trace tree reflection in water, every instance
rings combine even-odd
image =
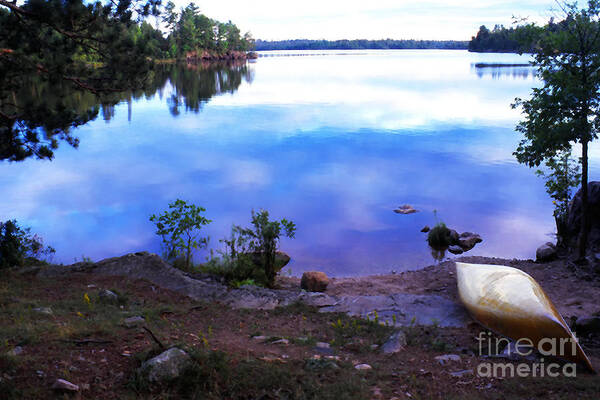
[[[204,104],[216,95],[235,92],[243,81],[251,83],[253,79],[253,71],[245,61],[234,62],[188,65],[157,65],[149,72],[138,90],[115,91],[96,93],[84,90],[66,81],[51,82],[41,79],[36,75],[29,76],[18,88],[0,89],[0,160],[19,161],[29,158],[52,159],[61,140],[74,147],[78,146],[80,140],[71,133],[73,129],[95,119],[101,114],[104,120],[109,121],[115,116],[115,106],[125,100],[128,104],[129,118],[131,118],[132,103],[137,99],[153,97],[157,92],[161,98],[166,87],[170,85],[173,92],[166,101],[172,116],[180,115],[182,109],[193,112],[200,112]]]

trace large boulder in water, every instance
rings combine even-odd
[[[600,182],[594,181],[588,183],[588,218],[590,225],[590,231],[588,237],[588,246],[594,249],[600,249]],[[575,248],[578,244],[578,240],[581,227],[582,207],[582,193],[580,188],[572,200],[569,207],[569,214],[566,227],[566,232],[568,236],[567,246]]]

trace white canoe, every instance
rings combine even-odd
[[[541,345],[545,351],[559,350],[555,356],[585,365],[590,371],[594,371],[593,366],[562,317],[538,283],[529,275],[519,269],[498,265],[472,264],[456,262],[458,290],[462,302],[474,318],[482,325],[497,333],[513,340],[529,339],[536,349]],[[561,346],[561,338],[565,345]]]

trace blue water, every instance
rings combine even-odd
[[[166,102],[172,87],[168,83],[160,95],[133,102],[130,121],[126,102],[116,107],[114,118],[107,122],[99,118],[75,131],[81,142],[79,149],[61,145],[53,162],[30,160],[21,163],[0,165],[0,216],[20,220],[58,250],[53,261],[70,263],[85,256],[96,260],[135,251],[160,251],[160,240],[147,216],[165,209],[168,202],[178,197],[205,207],[212,224],[206,228],[213,250],[219,247],[218,239],[228,234],[232,223],[248,226],[251,209],[267,208],[273,217],[293,219],[298,228],[295,240],[283,240],[280,247],[292,257],[291,270],[296,276],[305,270],[320,269],[333,276],[365,275],[419,268],[434,263],[420,229],[439,220],[456,230],[478,232],[485,241],[466,254],[506,257],[531,258],[537,246],[551,239],[554,228],[551,202],[544,190],[544,182],[527,167],[517,164],[512,154],[520,138],[514,129],[520,114],[509,107],[515,97],[527,97],[532,87],[540,84],[529,67],[476,69],[475,62],[527,62],[527,56],[431,51],[362,51],[347,55],[330,54],[301,57],[262,57],[250,65],[251,75],[235,91],[212,97],[198,112],[184,111],[173,117]],[[407,203],[420,211],[410,215],[395,214],[393,209]],[[592,148],[592,179],[599,152]],[[195,256],[201,262],[207,252]]]

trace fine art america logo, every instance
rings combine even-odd
[[[479,356],[498,354],[501,358],[516,359],[534,359],[534,363],[512,363],[490,362],[480,363],[477,368],[477,374],[481,377],[507,378],[514,377],[557,377],[561,375],[567,377],[576,377],[576,363],[566,363],[546,362],[543,357],[572,358],[577,355],[577,340],[573,338],[542,338],[536,347],[531,339],[523,338],[513,342],[505,338],[493,337],[491,332],[480,332],[477,338],[479,345]],[[537,360],[534,354],[536,350],[543,356]]]

